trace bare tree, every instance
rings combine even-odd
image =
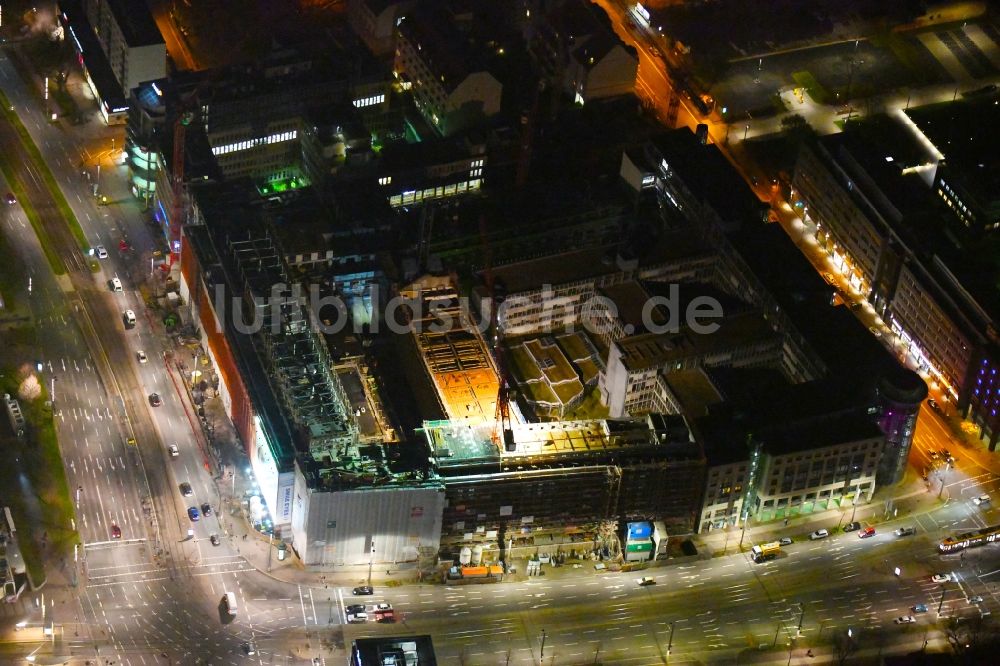
[[[857,646],[852,637],[848,636],[846,632],[837,632],[834,636],[833,644],[835,657],[839,666],[843,666],[847,660],[853,653],[857,651]]]

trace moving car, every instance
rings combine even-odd
[[[188,508],[187,513],[189,517],[192,522],[196,522],[200,520],[200,515],[199,511],[197,507],[192,506]]]
[[[636,579],[636,583],[640,586],[648,586],[655,585],[656,581],[652,578],[648,577],[641,577],[643,578]]]
[[[951,574],[934,574],[931,578],[932,582],[937,583],[945,583],[951,581]]]
[[[968,598],[968,602],[971,604],[979,604],[983,602],[983,597],[979,595],[975,595]]]
[[[977,497],[972,500],[974,504],[978,506],[990,503],[990,497],[987,493]]]
[[[894,623],[898,625],[903,624],[915,623],[915,619],[911,614],[906,616],[902,616],[895,619]]]
[[[96,254],[99,259],[108,259],[108,253],[106,249],[103,245],[98,245],[96,248]]]
[[[168,447],[168,451],[171,457],[179,457],[179,452],[178,448],[176,444],[170,444]]]
[[[123,292],[123,285],[118,277],[113,277],[109,282],[109,286],[110,290],[114,292],[119,293]]]
[[[927,401],[929,407],[936,411],[937,411],[941,408],[937,402],[934,398],[929,398]]]
[[[346,607],[346,612],[349,614],[353,614],[361,612],[365,612],[366,608],[364,604],[351,604]]]
[[[148,358],[144,351],[140,350],[136,352],[137,359],[140,364],[144,364],[148,362]]]
[[[356,595],[373,595],[373,588],[368,585],[354,587],[351,594]]]
[[[915,534],[915,527],[901,527],[894,531],[894,533],[897,537],[901,537],[910,536]]]
[[[257,651],[257,647],[254,641],[242,643],[242,648],[244,652],[247,656],[252,656],[256,655]]]
[[[861,530],[860,530],[858,534],[859,538],[866,538],[874,536],[877,532],[873,526],[868,526]]]
[[[193,491],[191,486],[188,482],[184,482],[178,485],[181,493],[183,497],[189,497],[193,495]]]
[[[210,505],[211,504],[205,503],[201,505],[201,512],[206,516],[210,516],[212,513],[212,509]]]
[[[924,604],[919,604],[911,607],[911,611],[917,614],[921,613],[925,613],[928,611],[928,607]]]
[[[111,524],[111,535],[113,539],[121,539],[121,531],[120,527],[115,524]]]
[[[392,605],[386,602],[377,603],[373,608],[377,612],[392,611]]]
[[[347,619],[348,623],[363,623],[367,622],[368,618],[367,613],[363,612],[351,614],[347,614]]]
[[[821,529],[811,533],[809,536],[810,540],[816,540],[825,538],[829,536],[829,531],[825,529]]]
[[[158,407],[162,405],[162,400],[158,393],[151,393],[149,399],[150,405],[154,407]]]
[[[218,546],[220,543],[220,539],[218,535],[213,533],[210,537],[210,543],[214,546]]]
[[[136,318],[135,313],[130,309],[128,309],[123,312],[122,318],[126,330],[134,328],[136,325]]]
[[[861,529],[861,522],[855,521],[844,526],[843,530],[845,533],[857,531]]]
[[[8,192],[6,195],[5,200],[7,204],[12,205],[17,203],[17,199],[13,193]]]
[[[793,539],[790,537],[784,537],[779,540],[779,545],[784,546],[790,545],[794,543]]]

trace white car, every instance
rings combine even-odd
[[[932,582],[937,583],[945,583],[951,581],[951,574],[934,574],[931,578]]]
[[[990,503],[990,497],[988,494],[984,494],[978,497],[977,497],[972,500],[974,504],[978,506]]]
[[[363,612],[357,612],[359,613],[348,614],[347,619],[348,623],[364,623],[368,621],[368,617],[367,613]]]
[[[178,448],[176,444],[170,444],[168,447],[168,451],[171,457],[179,457],[179,452]]]
[[[915,623],[915,617],[911,615],[906,616],[902,616],[895,619],[894,623],[898,625],[904,624]]]
[[[103,245],[98,245],[96,248],[96,254],[99,259],[108,259],[108,253],[106,249]]]
[[[386,602],[377,603],[374,607],[374,611],[379,612],[383,612],[392,610],[392,605]]]
[[[655,585],[656,581],[652,578],[648,577],[641,577],[643,578],[636,579],[636,583],[640,586],[648,586]]]
[[[809,535],[810,540],[816,540],[826,538],[830,535],[827,529],[821,529],[816,531],[815,531]]]
[[[139,364],[143,364],[148,362],[148,358],[145,352],[140,350],[135,353]]]

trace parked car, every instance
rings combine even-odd
[[[373,587],[366,585],[353,588],[352,593],[354,595],[373,595]]]
[[[915,534],[915,527],[901,527],[894,531],[894,534],[899,537],[911,536]]]
[[[974,504],[978,506],[990,503],[990,497],[988,494],[984,494],[977,497],[972,500]]]
[[[983,602],[983,597],[979,595],[975,595],[968,598],[968,602],[971,604],[979,604]]]
[[[392,605],[386,602],[377,603],[373,608],[377,612],[392,611]]]
[[[902,616],[895,619],[894,623],[898,625],[903,624],[915,623],[915,618],[911,614],[907,616]]]
[[[794,542],[792,538],[790,537],[784,537],[779,540],[779,545],[783,546],[787,546],[792,544]]]
[[[367,622],[368,618],[367,613],[363,612],[351,614],[347,614],[347,619],[348,623],[363,623]]]
[[[210,505],[211,504],[205,503],[201,505],[201,511],[203,515],[208,516],[212,515],[212,509]]]
[[[197,507],[192,506],[188,508],[187,513],[189,517],[192,522],[196,522],[200,520],[200,515],[199,511]]]
[[[911,611],[918,614],[921,613],[925,613],[928,611],[928,607],[924,604],[919,604],[911,607]]]
[[[5,200],[7,204],[12,205],[17,203],[17,199],[13,193],[8,192],[6,195]]]
[[[106,249],[103,245],[98,245],[96,248],[96,254],[99,259],[108,259],[108,253]]]
[[[873,536],[877,533],[873,526],[868,526],[858,532],[859,538],[868,538]]]
[[[636,578],[635,582],[639,584],[639,587],[647,587],[651,585],[656,585],[656,581],[651,578],[647,576],[643,576],[642,578]]]
[[[138,350],[136,354],[137,359],[140,364],[144,364],[148,362],[148,358],[146,354],[143,350]]]
[[[364,604],[351,604],[346,607],[346,613],[353,614],[361,612],[365,612],[366,608]]]
[[[809,537],[812,540],[816,540],[825,538],[829,536],[829,531],[825,529],[821,529],[811,533]]]
[[[845,533],[857,531],[861,529],[861,522],[855,521],[844,526],[843,530]]]
[[[932,582],[937,583],[945,583],[951,581],[951,574],[945,573],[947,574],[934,574],[931,578]]]

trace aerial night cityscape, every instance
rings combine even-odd
[[[163,666],[225,665],[354,666],[1000,664],[1000,283],[1000,2],[886,0],[0,0],[0,488],[0,665]]]

